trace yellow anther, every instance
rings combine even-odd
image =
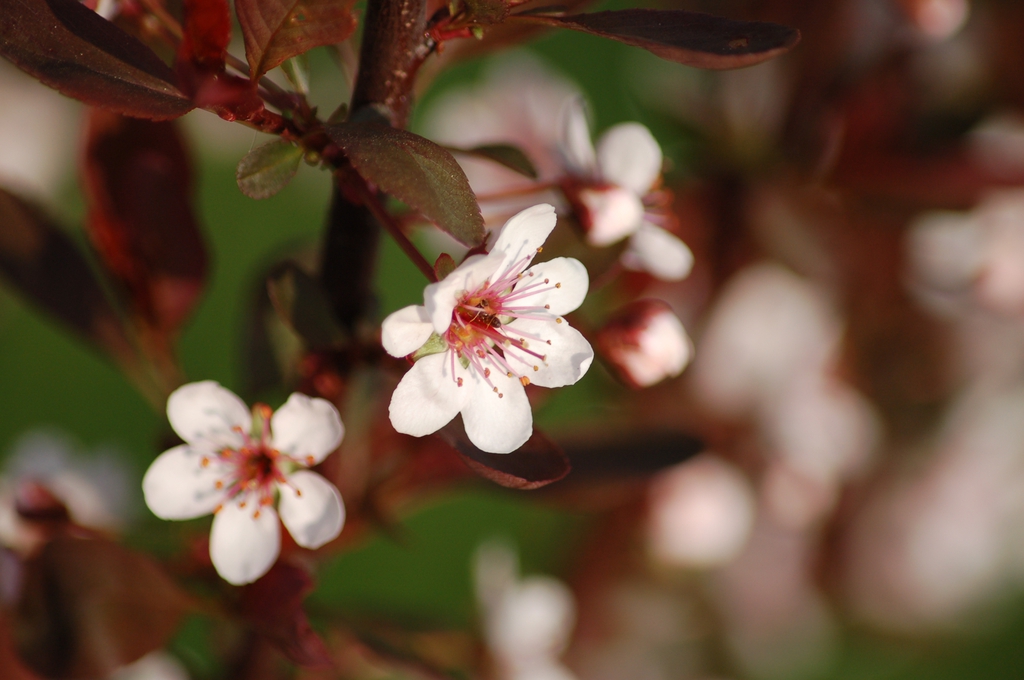
[[[521,384],[525,387],[525,386],[529,385],[531,381],[530,380],[529,378],[525,376],[521,376],[520,379]]]
[[[508,379],[509,378],[513,377],[513,374],[510,370],[507,374]]]
[[[219,480],[218,479],[215,483],[215,488],[219,490],[223,489],[224,485],[223,481]]]
[[[560,323],[559,324],[563,322],[562,318],[558,317],[560,318],[556,318],[556,323]],[[551,342],[549,341],[548,341],[549,343]]]
[[[561,288],[561,283],[559,282],[555,284],[556,289],[557,288]]]
[[[315,457],[311,455],[307,455],[305,459],[307,466],[312,466],[315,462]]]
[[[543,247],[542,246],[538,246],[536,250],[537,253],[541,253],[543,251]]]
[[[533,367],[534,372],[539,371],[539,366],[535,365]]]

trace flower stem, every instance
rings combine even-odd
[[[437,278],[433,266],[429,263],[408,238],[396,218],[388,212],[377,194],[364,185],[363,194],[366,205],[374,216],[384,227],[410,259],[431,282],[436,282]]]

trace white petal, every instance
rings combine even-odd
[[[496,271],[503,273],[524,258],[532,259],[556,226],[555,208],[548,204],[538,204],[520,212],[506,222],[492,248],[492,253],[501,253],[505,256]]]
[[[411,305],[390,314],[382,323],[382,345],[389,354],[396,357],[403,357],[414,352],[423,346],[434,330],[432,323],[425,307],[416,305]]]
[[[474,389],[471,397],[461,409],[466,432],[471,442],[483,451],[501,454],[512,452],[524,444],[532,434],[532,411],[523,386],[516,377],[509,378],[499,372],[492,372],[492,382],[498,389],[498,394],[474,373]]]
[[[529,348],[544,355],[546,359],[540,360],[529,356],[523,357],[529,361],[536,361],[537,371],[526,369],[523,373],[532,383],[545,387],[558,387],[574,384],[587,372],[594,358],[594,352],[586,338],[563,319],[559,324],[553,318],[548,320],[518,319],[504,327],[508,335],[514,337],[517,331],[542,338],[550,343],[528,339]]]
[[[470,374],[455,360],[455,377],[451,374],[451,351],[425,357],[417,361],[402,379],[392,396],[389,408],[391,422],[398,432],[415,436],[423,436],[435,432],[453,419],[469,398],[472,384]],[[459,387],[456,380],[463,377],[463,386]]]
[[[590,245],[600,247],[611,245],[634,233],[642,225],[645,211],[642,201],[636,193],[622,187],[612,186],[610,187],[580,190],[578,194],[580,201],[588,212],[583,217],[587,241]]]
[[[250,501],[243,509],[238,502],[231,502],[224,505],[216,514],[212,524],[210,540],[210,556],[214,566],[223,579],[235,585],[250,583],[266,573],[277,559],[280,549],[280,527],[277,514],[271,506],[258,507],[259,517],[254,517],[258,505]]]
[[[597,168],[594,146],[591,141],[590,131],[586,113],[584,100],[578,96],[569,99],[563,108],[561,116],[562,136],[561,149],[567,168],[571,174],[588,177],[594,175]]]
[[[340,494],[334,486],[320,475],[312,471],[300,470],[288,476],[288,486],[281,486],[278,510],[282,521],[298,545],[311,549],[320,547],[336,537],[340,532],[345,520],[345,511]]]
[[[206,454],[191,450],[186,444],[167,450],[155,459],[145,474],[142,484],[146,504],[157,517],[168,520],[178,520],[189,519],[210,514],[224,500],[225,492],[216,488],[217,480],[225,481],[225,486],[229,486],[228,471],[217,458],[209,458],[206,467],[202,463]]]
[[[547,279],[549,284],[538,287],[536,294],[516,300],[514,304],[542,307],[550,305],[547,311],[553,315],[565,314],[576,310],[584,300],[589,287],[589,275],[583,264],[574,258],[560,257],[534,266],[527,271],[532,277],[524,276],[521,286],[537,284]]]
[[[459,299],[464,292],[477,290],[497,271],[503,258],[499,252],[486,255],[475,255],[468,258],[442,281],[428,285],[424,291],[425,309],[435,331],[440,334],[446,333],[452,322],[452,313]]]
[[[646,196],[662,172],[662,153],[659,145],[646,127],[638,123],[623,123],[608,129],[599,140],[597,146],[597,162],[603,180],[627,188],[639,196]]]
[[[628,249],[622,254],[621,261],[626,268],[648,272],[657,278],[668,281],[682,280],[690,273],[694,260],[692,252],[680,239],[661,228],[645,222],[631,238]]]
[[[251,414],[245,403],[231,391],[224,388],[214,381],[203,381],[184,385],[173,392],[168,398],[167,413],[170,424],[176,433],[189,444],[206,445],[212,450],[224,446],[239,447],[242,443],[241,435],[232,429],[236,427],[247,433],[251,426]]]
[[[271,426],[274,448],[306,463],[310,457],[314,464],[321,461],[338,447],[344,435],[344,428],[337,410],[330,402],[319,398],[311,398],[303,394],[293,393],[285,404],[274,413],[271,419]]]

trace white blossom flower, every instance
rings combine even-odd
[[[683,242],[664,228],[672,224],[674,218],[666,209],[667,194],[659,189],[663,159],[660,146],[645,126],[636,122],[623,123],[612,127],[600,137],[595,148],[591,141],[587,119],[580,98],[572,98],[563,110],[563,130],[562,153],[571,178],[563,184],[563,189],[579,215],[589,243],[595,246],[607,246],[629,237],[629,244],[622,257],[622,264],[629,269],[645,271],[662,280],[681,280],[689,274],[693,264],[693,254]]]
[[[594,357],[590,343],[561,317],[581,305],[589,286],[587,270],[573,258],[557,258],[529,267],[556,223],[554,207],[544,204],[525,209],[506,223],[489,254],[472,255],[442,281],[428,285],[424,293],[425,306],[408,306],[389,315],[383,322],[382,341],[386,351],[397,358],[414,353],[415,362],[397,387],[390,403],[390,419],[397,431],[420,437],[437,431],[461,412],[468,437],[480,449],[495,453],[509,453],[524,444],[532,434],[532,414],[524,387],[530,383],[550,388],[574,384],[586,373]]]
[[[483,544],[477,551],[474,562],[474,577],[486,641],[495,662],[500,680],[574,680],[574,675],[562,663],[559,658],[568,646],[576,618],[576,605],[572,593],[566,585],[556,579],[545,576],[520,577],[517,555],[513,549],[500,542]]]
[[[243,400],[214,381],[186,384],[169,395],[167,410],[172,429],[186,442],[161,454],[144,474],[143,487],[146,503],[154,514],[163,519],[182,520],[214,513],[210,542],[210,558],[222,578],[236,585],[252,582],[267,572],[276,560],[280,549],[279,517],[298,545],[314,550],[339,535],[346,515],[339,492],[328,480],[306,468],[320,462],[339,445],[345,431],[336,409],[327,401],[294,393],[276,413],[262,403],[255,406],[251,415]]]
[[[689,362],[693,354],[693,345],[682,324],[665,302],[657,300],[642,300],[634,303],[618,314],[598,334],[598,343],[603,353],[614,366],[625,381],[638,388],[651,386],[667,378],[679,375]]]

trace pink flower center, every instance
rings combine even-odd
[[[452,322],[445,336],[449,349],[452,376],[455,376],[455,361],[468,362],[468,367],[477,372],[500,398],[504,395],[491,380],[492,370],[505,374],[508,378],[517,377],[523,386],[531,383],[527,373],[538,370],[547,357],[544,345],[551,345],[551,341],[536,335],[523,332],[511,324],[518,319],[551,320],[561,324],[563,319],[551,317],[549,304],[530,304],[530,298],[563,285],[546,278],[540,281],[533,272],[525,272],[535,254],[530,254],[488,280],[476,290],[463,292],[452,314]],[[462,378],[454,378],[460,387],[464,384]]]
[[[264,404],[256,404],[253,408],[254,419],[258,418],[262,429],[257,437],[237,427],[233,428],[243,439],[242,445],[237,449],[226,447],[217,451],[217,458],[227,472],[225,477],[216,481],[216,488],[225,492],[225,503],[239,498],[239,507],[244,508],[252,502],[254,506],[253,517],[258,519],[261,507],[273,504],[278,485],[291,486],[283,470],[300,465],[308,466],[314,463],[311,456],[301,461],[272,447],[272,438],[270,430],[271,408]],[[211,463],[210,458],[204,457],[201,464],[205,467]],[[295,489],[296,495],[302,495],[299,490]]]

